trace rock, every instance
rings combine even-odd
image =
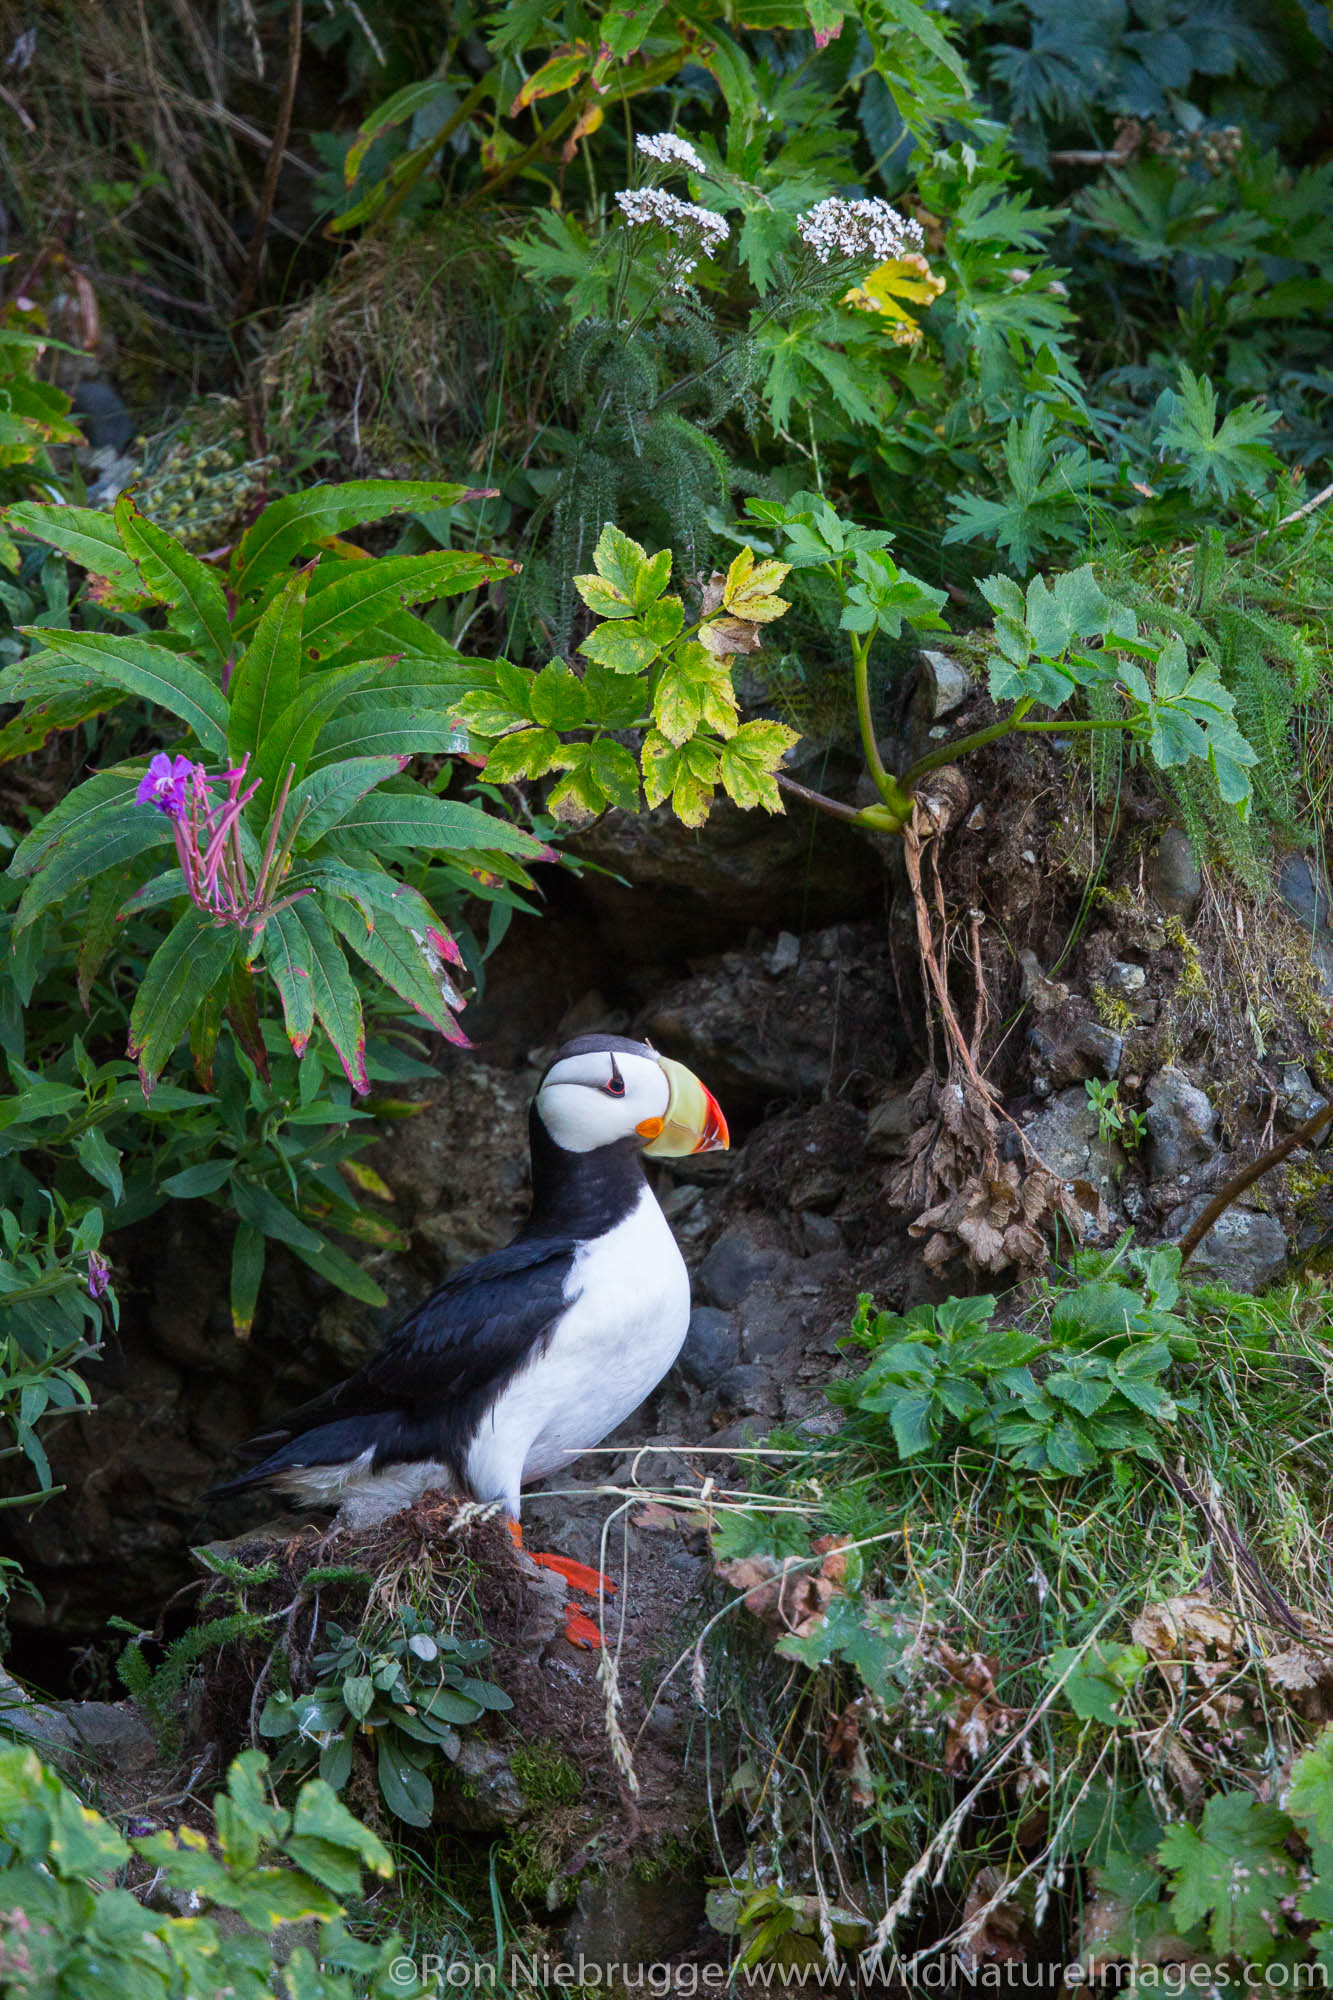
[[[103,380],[91,379],[80,382],[72,392],[73,409],[90,447],[100,450],[107,449],[117,453],[122,451],[135,434],[135,422],[128,408],[114,388]]]
[[[685,1341],[677,1365],[688,1381],[700,1390],[712,1390],[724,1374],[741,1359],[738,1333],[728,1314],[714,1307],[698,1306],[692,1311]]]
[[[799,962],[801,953],[800,940],[793,932],[781,931],[766,961],[768,971],[776,976],[793,969]]]
[[[924,696],[930,718],[936,720],[952,712],[977,690],[969,673],[950,655],[938,650],[923,649],[920,654]]]
[[[464,1738],[448,1782],[450,1818],[470,1831],[487,1832],[514,1825],[528,1816],[530,1809],[505,1752],[497,1745],[479,1740],[469,1732]]]
[[[1169,1065],[1157,1073],[1147,1084],[1147,1108],[1144,1115],[1149,1135],[1149,1164],[1154,1180],[1173,1179],[1187,1169],[1210,1159],[1217,1150],[1214,1134],[1217,1114],[1209,1098],[1181,1070]]]
[[[1195,914],[1202,891],[1202,874],[1195,860],[1188,837],[1181,827],[1169,827],[1162,836],[1152,856],[1148,872],[1148,887],[1160,909],[1187,922]]]
[[[1099,1119],[1082,1087],[1063,1090],[1024,1128],[1024,1136],[1050,1171],[1064,1181],[1086,1180],[1108,1201],[1124,1164],[1123,1150],[1113,1141],[1103,1143],[1099,1137]]]
[[[575,1962],[568,1968],[568,1983],[589,1992],[600,1983],[607,1967],[619,1965],[631,1975],[641,1966],[662,1971],[694,1942],[703,1918],[704,1883],[666,1873],[645,1879],[642,1872],[618,1872],[599,1875],[581,1884],[574,1912],[566,1929],[564,1948]]]
[[[0,1666],[0,1730],[29,1742],[47,1757],[63,1752],[78,1753],[79,1738],[67,1715],[60,1708],[39,1701],[28,1692],[4,1668]]]
[[[771,1373],[757,1362],[742,1363],[727,1371],[717,1385],[716,1395],[718,1412],[730,1420],[743,1416],[776,1417],[780,1399]]]
[[[1333,934],[1321,932],[1311,941],[1310,956],[1318,990],[1322,998],[1333,1001]]]
[[[840,1250],[842,1245],[842,1234],[836,1221],[830,1216],[811,1210],[800,1214],[801,1247],[807,1257]]]
[[[695,1285],[696,1292],[706,1303],[723,1308],[736,1307],[754,1283],[785,1273],[790,1263],[787,1254],[767,1240],[748,1218],[732,1224],[712,1247],[697,1270]]]
[[[1221,1215],[1203,1239],[1186,1268],[1187,1278],[1220,1282],[1239,1292],[1254,1293],[1280,1281],[1290,1256],[1287,1238],[1277,1218],[1263,1212],[1233,1206]],[[1179,1238],[1204,1208],[1207,1197],[1201,1197],[1170,1212],[1166,1226],[1169,1237]]]
[[[1326,874],[1305,855],[1288,854],[1278,868],[1276,885],[1279,896],[1300,923],[1312,931],[1328,925],[1333,903]]]
[[[157,1761],[158,1751],[153,1732],[139,1709],[131,1702],[112,1703],[88,1701],[68,1704],[64,1712],[76,1733],[83,1748],[104,1765],[121,1772],[146,1769]]]
[[[1132,998],[1142,993],[1147,983],[1146,970],[1141,966],[1127,961],[1112,961],[1107,967],[1105,976],[1107,985],[1127,998]]]
[[[921,1121],[915,1106],[912,1091],[902,1091],[884,1097],[870,1112],[865,1141],[865,1151],[874,1158],[900,1157],[906,1151],[908,1139]]]
[[[1039,1013],[1053,1012],[1063,1006],[1069,997],[1069,988],[1063,983],[1047,978],[1034,952],[1026,947],[1018,952],[1018,960],[1022,977],[1023,998]]]
[[[1303,1124],[1328,1105],[1329,1099],[1315,1087],[1305,1067],[1299,1064],[1288,1064],[1283,1068],[1281,1102],[1289,1123],[1294,1127]],[[1327,1144],[1330,1132],[1327,1126],[1313,1143],[1317,1145]]]
[[[1050,1085],[1059,1086],[1094,1076],[1110,1079],[1118,1074],[1123,1054],[1123,1037],[1086,1016],[1071,1015],[1073,1008],[1067,1008],[1053,1021],[1049,1016],[1036,1022],[1030,1032],[1029,1041]]]

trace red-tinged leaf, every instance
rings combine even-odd
[[[293,916],[305,933],[309,947],[309,960],[314,1014],[324,1028],[355,1091],[364,1095],[369,1088],[365,1057],[365,1032],[361,1003],[342,948],[325,915],[313,898],[304,898],[284,913]]]
[[[294,1052],[298,1057],[304,1053],[314,1024],[314,992],[311,973],[311,951],[309,935],[298,919],[293,905],[278,911],[266,921],[262,941],[263,960],[277,988],[283,1005],[285,1026]]]
[[[236,928],[218,924],[193,906],[181,916],[150,961],[138,991],[130,1016],[128,1053],[138,1064],[144,1094],[147,1099],[197,1006],[220,985],[244,940]]]
[[[575,41],[567,48],[552,55],[528,78],[514,98],[509,111],[511,117],[516,116],[534,102],[569,89],[589,68],[589,51],[587,42]]]
[[[25,629],[60,660],[69,660],[101,682],[158,705],[185,722],[205,751],[221,754],[226,748],[227,705],[218,688],[187,658],[149,640],[132,635],[34,627]]]
[[[452,1043],[461,1046],[471,1046],[450,1008],[460,1004],[460,997],[447,975],[433,976],[433,964],[440,957],[424,932],[419,942],[411,930],[384,914],[371,930],[360,914],[348,904],[332,900],[328,905],[329,919],[361,959],[392,989]]]
[[[30,755],[41,748],[51,735],[74,728],[114,708],[126,698],[120,690],[103,684],[58,689],[41,700],[29,699],[21,711],[0,729],[0,763]]]

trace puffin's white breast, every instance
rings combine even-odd
[[[568,1305],[545,1347],[509,1383],[486,1414],[467,1458],[468,1484],[479,1497],[505,1497],[516,1503],[519,1484],[555,1471],[615,1429],[664,1377],[683,1345],[690,1313],[689,1281],[680,1251],[656,1200],[646,1187],[635,1209],[619,1225],[577,1252],[564,1289]]]

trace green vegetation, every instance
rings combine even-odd
[[[709,1687],[754,1675],[729,1788],[751,1808],[759,1790],[772,1802],[746,1861],[714,1894],[714,1915],[752,1961],[810,1962],[829,1948],[906,1957],[1032,1941],[1051,1922],[1065,1963],[1326,1965],[1333,1864],[1322,1544],[1332,1452],[1307,1391],[1333,1368],[1330,1319],[1319,1292],[1256,1300],[1217,1288],[1179,1288],[1174,1249],[1111,1255],[1086,1253],[1023,1312],[998,1313],[994,1299],[953,1300],[896,1317],[861,1304],[847,1346],[869,1365],[830,1391],[848,1419],[832,1440],[792,1450],[767,1498],[733,1496],[713,1531],[719,1576],[735,1589],[725,1648],[734,1650],[744,1605],[776,1640],[774,1669],[716,1657]],[[850,1858],[837,1895],[820,1885],[830,1841]],[[794,1684],[780,1662],[808,1670]]]
[[[429,7],[417,0],[148,10],[56,0],[8,38],[0,108],[0,1398],[9,1508],[58,1491],[51,1441],[86,1414],[139,1244],[183,1203],[223,1240],[236,1340],[277,1312],[285,1259],[372,1312],[390,1303],[364,1256],[408,1247],[365,1150],[464,1031],[491,955],[597,815],[667,807],[704,841],[713,808],[819,810],[898,845],[916,908],[919,981],[967,1130],[908,1159],[932,1269],[963,1242],[980,1270],[1026,1273],[1036,1292],[856,1313],[834,1437],[796,1444],[773,1491],[719,1509],[716,1558],[763,1616],[773,1562],[790,1561],[808,1593],[775,1644],[711,1663],[749,1732],[716,1803],[747,1849],[712,1912],[749,1960],[1058,1934],[1067,1958],[1226,1956],[1302,1968],[1333,1952],[1326,1546],[1328,1319],[1315,1291],[1260,1303],[1180,1284],[1169,1253],[1140,1245],[1040,1275],[1067,1198],[998,1153],[982,945],[957,955],[947,878],[922,885],[920,840],[953,831],[945,776],[980,773],[997,837],[1013,771],[1038,755],[1085,814],[1091,852],[1065,951],[1097,910],[1142,924],[1141,896],[1101,888],[1111,846],[1180,824],[1238,936],[1229,1022],[1265,1062],[1278,999],[1315,1035],[1328,1023],[1307,950],[1258,961],[1278,856],[1321,852],[1330,781],[1333,589],[1333,166],[1326,155],[1333,29],[1319,0],[774,0]],[[172,1754],[188,1692],[230,1690],[222,1736],[274,1744],[234,1763],[214,1829],[125,1838],[27,1751],[0,1751],[3,1901],[50,1917],[2,1946],[16,1990],[170,1994],[387,1992],[384,1910],[356,1910],[362,1864],[387,1880],[386,1852],[333,1794],[387,1827],[460,1960],[534,1946],[503,1905],[569,1893],[565,1847],[540,1822],[588,1805],[560,1743],[527,1743],[511,1766],[539,1822],[511,1828],[457,1897],[429,1840],[461,1738],[505,1709],[475,1605],[407,1562],[387,1591],[344,1563],[292,1573],[216,1556],[217,1589],[185,1631],[139,1606],[119,1671]],[[1161,929],[1180,971],[1150,1029],[1157,1061],[1211,1008],[1220,957],[1174,916]],[[934,634],[975,669],[957,724],[903,723],[922,638]],[[1137,1159],[1139,1076],[1086,1083],[1099,1138]],[[138,1898],[152,1870],[254,1930],[159,1914]],[[327,1930],[275,1972],[264,1933],[299,1908]],[[82,443],[110,383],[129,406],[96,450]],[[1141,1017],[1095,982],[1095,1010],[1129,1044]],[[840,748],[861,759],[860,793],[819,772]],[[974,985],[970,1043],[953,1004]]]

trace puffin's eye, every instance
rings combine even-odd
[[[605,1093],[615,1098],[623,1098],[625,1094],[625,1084],[623,1079],[617,1071],[608,1082],[602,1086]]]

